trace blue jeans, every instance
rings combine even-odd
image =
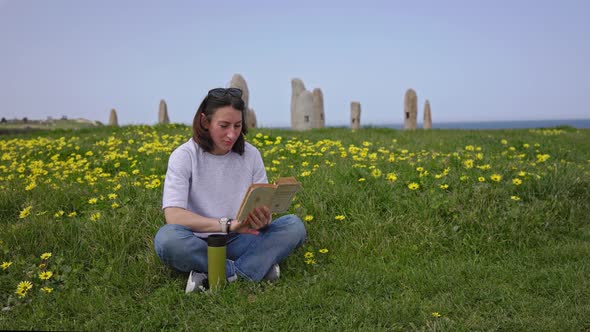
[[[296,248],[302,244],[306,237],[305,227],[300,218],[294,215],[285,215],[275,220],[260,231],[258,235],[231,233],[228,237],[226,249],[227,254],[226,267],[227,278],[237,274],[249,280],[260,281],[274,264],[278,264]],[[176,224],[166,224],[159,229],[154,240],[155,251],[163,263],[179,271],[188,272],[192,270],[207,273],[207,240],[197,237],[189,227]]]

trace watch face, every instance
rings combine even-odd
[[[229,220],[229,218],[225,217],[223,217],[219,219],[220,223],[227,223]]]

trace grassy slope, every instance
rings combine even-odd
[[[0,196],[0,238],[9,250],[1,260],[13,259],[15,263],[4,275],[0,270],[0,299],[5,303],[26,269],[41,252],[52,251],[65,282],[49,296],[39,295],[0,313],[0,329],[166,329],[331,330],[335,329],[408,330],[583,330],[590,327],[590,275],[589,187],[590,131],[567,130],[559,135],[547,136],[523,130],[505,131],[427,131],[405,132],[382,129],[365,129],[353,133],[345,129],[326,129],[302,133],[265,129],[250,133],[250,142],[259,131],[273,138],[283,136],[283,145],[293,135],[306,147],[325,139],[340,140],[346,150],[350,143],[362,149],[362,141],[373,142],[369,152],[377,152],[380,146],[397,153],[397,161],[353,161],[350,153],[344,159],[334,147],[335,155],[302,156],[302,147],[295,147],[296,153],[269,153],[264,157],[267,167],[282,154],[287,157],[269,177],[296,175],[304,185],[295,213],[314,216],[314,220],[306,222],[309,241],[282,264],[283,277],[277,284],[236,283],[217,295],[182,294],[186,276],[163,268],[152,250],[152,238],[163,220],[160,209],[161,187],[149,191],[121,179],[122,188],[117,192],[122,206],[113,212],[106,206],[88,207],[87,198],[112,192],[110,184],[96,187],[78,185],[51,191],[41,186],[30,192],[7,180]],[[82,130],[70,133],[49,133],[46,137],[79,136],[81,151],[105,149],[93,144],[110,136],[145,141],[168,134],[189,134],[186,128],[172,126],[140,129],[141,136],[132,128]],[[527,157],[536,155],[535,149],[552,156],[548,161],[526,169],[542,176],[539,180],[529,177],[518,188],[509,182],[523,165],[503,154],[512,145],[522,152],[524,143],[531,144]],[[137,141],[131,151],[137,154],[142,174],[165,174],[167,151],[148,156],[136,152]],[[466,145],[480,146],[493,170],[464,169],[461,162],[467,158]],[[48,210],[47,214],[18,220],[19,211],[32,201],[36,211]],[[80,211],[80,217],[55,220],[51,215],[59,208]],[[368,168],[352,167],[356,164],[375,165],[385,174],[375,179]],[[85,211],[103,210],[102,220],[90,222]],[[395,172],[399,179],[392,185],[383,179],[387,172]],[[313,251],[318,264],[306,264],[303,255]],[[502,183],[493,183],[488,176],[495,172],[503,175]],[[429,176],[420,178],[415,168],[421,166],[430,172]],[[433,177],[450,166],[450,175],[440,180]],[[414,191],[407,189],[408,182],[419,182],[422,188]],[[301,177],[301,171],[312,170],[314,164],[322,165],[309,176]],[[475,180],[480,174],[488,178],[484,184]],[[521,202],[510,201],[510,195],[519,195]],[[317,253],[320,248],[329,248],[328,254]],[[460,181],[462,173],[470,176],[470,180]],[[449,184],[448,190],[439,189],[438,184]],[[108,171],[113,167],[105,162],[101,166]],[[452,153],[456,151],[463,160],[453,158]],[[339,221],[333,218],[341,214],[347,218]],[[505,146],[499,143],[502,138],[510,142]],[[74,151],[64,147],[63,155]],[[327,167],[325,159],[335,164]]]

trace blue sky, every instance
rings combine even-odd
[[[420,123],[425,99],[430,101],[434,126],[439,122],[590,118],[587,96],[590,91],[590,1],[370,1],[208,1],[156,1],[0,0],[0,115],[7,118],[81,117],[107,123],[111,107],[117,110],[120,124],[155,124],[160,99],[166,99],[171,122],[190,123],[198,105],[211,87],[226,86],[234,73],[242,74],[250,87],[250,102],[261,126],[290,126],[291,78],[301,78],[309,91],[317,87],[323,90],[327,126],[349,124],[351,101],[360,101],[362,110],[361,124],[403,123],[403,96],[409,87],[417,92]]]

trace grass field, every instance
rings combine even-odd
[[[162,184],[170,152],[190,138],[190,128],[179,125],[84,129],[0,138],[0,329],[87,330],[236,330],[321,331],[325,330],[512,331],[589,331],[590,325],[590,131],[568,128],[494,131],[420,130],[411,132],[372,128],[355,131],[335,128],[298,132],[269,129],[252,130],[246,139],[261,150],[270,180],[282,176],[296,176],[304,186],[291,210],[303,219],[308,231],[307,243],[281,264],[282,279],[273,284],[238,281],[217,294],[183,294],[187,275],[164,268],[153,251],[153,236],[164,222],[161,207]]]

